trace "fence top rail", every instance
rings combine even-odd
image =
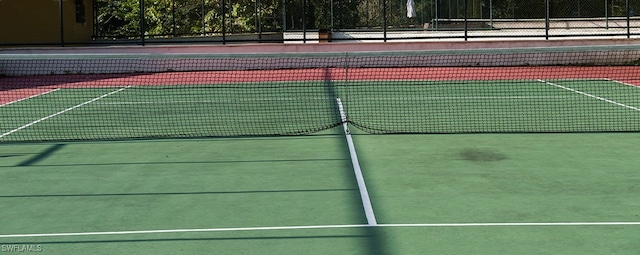
[[[491,19],[485,18],[466,18],[468,19],[460,18],[437,18],[432,21],[445,22],[464,22],[465,20],[468,22],[521,22],[543,22],[547,20],[544,18],[527,18],[523,19],[513,18],[495,18]],[[616,16],[618,17],[602,17],[580,18],[549,18],[550,21],[565,21],[569,22],[574,21],[590,21],[613,20],[626,20],[626,17]],[[640,20],[640,16],[633,16],[628,19],[636,20]]]

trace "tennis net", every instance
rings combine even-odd
[[[395,52],[358,52],[267,54],[96,54],[58,55],[0,54],[0,141],[90,140],[171,137],[257,136],[311,134],[336,127],[346,121],[365,132],[374,133],[485,133],[540,132],[603,132],[640,131],[640,50],[638,46],[492,49]],[[339,108],[343,108],[346,119],[342,117]]]

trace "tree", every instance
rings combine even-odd
[[[256,32],[260,29],[273,30],[280,28],[276,13],[281,10],[277,0],[144,0],[145,9],[144,14],[144,34],[150,36],[174,36],[197,35],[220,33],[224,32],[239,33]],[[96,36],[124,38],[131,37],[139,37],[141,33],[140,14],[140,0],[97,0],[96,5]],[[268,22],[262,23],[263,16],[267,18]],[[225,11],[223,15],[223,2]],[[223,17],[225,22],[223,27]]]

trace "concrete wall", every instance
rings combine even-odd
[[[503,38],[499,40],[460,41],[463,39],[410,42],[399,42],[393,41],[385,43],[359,43],[355,42],[335,43],[309,43],[285,44],[277,43],[212,45],[208,44],[150,45],[146,46],[134,45],[112,46],[70,47],[56,47],[0,48],[0,58],[5,54],[194,54],[203,53],[216,54],[239,53],[296,53],[319,52],[346,52],[379,51],[415,51],[461,49],[483,49],[492,48],[496,49],[507,48],[548,47],[595,46],[616,45],[621,46],[635,46],[640,45],[640,39],[617,39],[597,38],[575,39],[563,38],[556,40],[530,39],[507,40]]]
[[[528,41],[438,42],[374,43],[276,44],[202,45],[138,46],[29,48],[0,49],[0,75],[14,76],[23,75],[126,73],[135,73],[179,71],[242,70],[255,69],[318,68],[344,66],[346,62],[352,67],[378,67],[495,66],[563,65],[580,63],[588,65],[624,64],[637,61],[640,57],[640,40],[627,39],[613,40],[588,40]],[[559,47],[544,50],[540,47]],[[303,53],[300,55],[292,55],[288,53]],[[453,57],[460,53],[465,55]],[[456,49],[465,51],[450,51]]]

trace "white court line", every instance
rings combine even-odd
[[[612,79],[605,78],[606,81],[609,81],[624,85],[629,86],[636,88],[640,88],[638,87],[640,86],[632,84]]]
[[[326,97],[293,97],[285,98],[272,97],[270,98],[240,99],[235,99],[197,100],[177,100],[155,101],[131,101],[109,102],[102,102],[101,105],[125,105],[148,104],[163,104],[174,103],[178,104],[183,103],[217,103],[240,102],[271,101],[296,101],[319,100],[326,100]],[[516,99],[524,99],[567,98],[571,96],[439,96],[433,96],[431,97],[411,97],[408,99],[418,99],[441,100],[459,99],[463,100],[470,99],[503,99],[507,100]],[[387,96],[383,97],[366,97],[366,99],[385,100],[390,100],[407,99],[407,97],[400,97]]]
[[[379,227],[392,228],[415,227],[435,228],[446,227],[531,227],[554,226],[640,226],[640,222],[531,222],[527,223],[461,223],[405,224],[379,224],[375,225],[365,224],[339,225],[319,225],[297,226],[250,227],[234,228],[212,228],[190,229],[175,229],[153,230],[121,231],[95,232],[42,233],[34,234],[6,234],[0,235],[0,238],[15,238],[38,237],[57,237],[80,236],[117,235],[148,234],[181,233],[214,232],[230,232],[253,231],[296,230],[323,229],[360,228]]]
[[[260,102],[283,101],[297,101],[320,100],[324,101],[328,99],[325,97],[310,97],[282,98],[273,97],[269,98],[242,99],[227,99],[205,100],[181,100],[147,101],[130,101],[108,102],[103,102],[98,104],[105,105],[130,105],[153,104],[171,104],[194,103],[219,103],[242,102]]]
[[[378,226],[387,227],[481,227],[520,226],[610,226],[633,225],[640,225],[640,222],[527,222],[519,223],[516,222],[512,223],[451,223],[417,224],[381,224]]]
[[[387,96],[382,97],[366,97],[366,99],[385,100],[396,100],[401,99],[406,100],[410,99],[413,100],[417,99],[424,100],[467,100],[482,99],[502,100],[525,99],[551,99],[564,98],[568,98],[571,96],[431,96],[429,97],[423,96],[399,97]]]
[[[291,226],[269,227],[256,227],[234,228],[215,228],[193,229],[177,229],[155,230],[125,231],[95,232],[60,233],[36,234],[16,234],[0,235],[0,238],[32,237],[43,237],[66,236],[84,236],[107,235],[117,235],[140,234],[176,233],[185,233],[208,232],[246,231],[258,231],[281,230],[317,229],[353,228],[365,227],[370,225],[358,224],[360,225],[328,225],[306,226]]]
[[[108,102],[102,102],[97,104],[104,105],[139,105],[162,104],[184,104],[207,103],[222,103],[245,102],[260,102],[283,101],[303,101],[316,100],[323,101],[327,99],[326,97],[305,97],[277,98],[272,97],[272,98],[240,99],[227,99],[205,100],[176,100],[154,101],[130,101]],[[568,98],[572,96],[448,96],[416,97],[400,97],[386,96],[384,97],[366,97],[367,100],[390,101],[396,101],[400,99],[405,100],[463,100],[486,99],[500,100],[527,99],[547,99]]]
[[[126,89],[131,87],[132,86],[128,86],[123,88],[122,88],[103,95],[101,96],[85,102],[58,112],[42,118],[12,130],[3,134],[0,134],[0,138],[2,138],[16,132],[43,121],[54,117],[64,113],[75,109],[96,101],[111,95],[122,91]]]
[[[586,96],[609,103],[620,106],[637,111],[640,111],[640,108],[635,107],[624,104],[611,100],[601,97],[597,96],[584,92],[567,87],[557,84],[543,80],[539,79],[538,81],[553,86],[560,88]]]
[[[356,179],[358,185],[363,206],[365,213],[367,219],[368,225],[374,226],[378,224],[376,219],[367,189],[364,178],[362,173],[357,155],[353,141],[350,131],[348,127],[348,122],[341,99],[340,98],[336,98],[342,122],[345,135],[347,142],[354,171]]]
[[[1,107],[15,103],[29,99],[30,99],[43,95],[48,94],[56,91],[60,89],[58,88],[51,90],[41,93],[24,98],[13,101],[3,104],[0,105],[0,107]]]

